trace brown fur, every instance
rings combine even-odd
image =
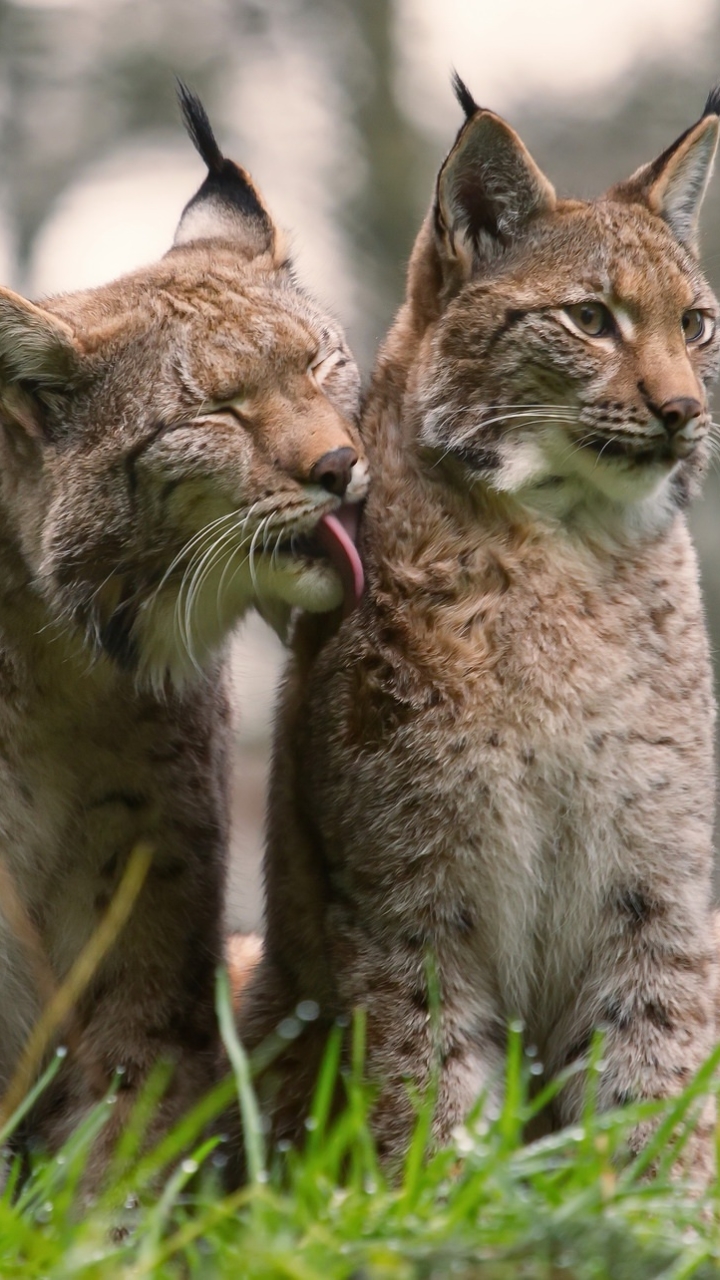
[[[480,109],[473,110],[439,176],[435,203],[418,239],[409,269],[407,299],[378,359],[361,425],[374,479],[360,534],[369,584],[361,608],[335,632],[320,620],[305,618],[285,685],[276,740],[266,870],[268,902],[265,954],[241,1005],[241,1034],[252,1047],[301,999],[315,999],[323,1012],[312,1038],[297,1041],[285,1072],[275,1063],[274,1127],[281,1136],[300,1137],[325,1027],[357,1006],[367,1009],[368,1068],[380,1087],[375,1122],[381,1149],[392,1160],[402,1152],[413,1115],[407,1081],[424,1089],[438,1067],[435,1138],[445,1142],[484,1089],[491,1110],[498,1107],[508,1019],[520,1018],[548,1078],[585,1053],[595,1027],[607,1033],[599,1105],[671,1095],[681,1089],[712,1047],[715,962],[709,911],[713,804],[713,695],[695,558],[681,509],[697,485],[708,455],[707,389],[719,363],[715,300],[695,261],[695,219],[714,153],[718,119],[712,111],[656,162],[592,203],[559,199],[507,123]],[[581,1114],[582,1078],[559,1095],[549,1123],[571,1123]],[[699,1177],[707,1174],[711,1149],[708,1111],[689,1157]],[[436,963],[441,1002],[437,1027],[430,1013],[427,961]],[[588,300],[614,316],[608,333],[587,333],[603,311],[578,311]]]
[[[136,841],[149,841],[155,851],[151,871],[126,928],[92,982],[77,1013],[76,1048],[30,1122],[33,1134],[56,1146],[121,1066],[123,1087],[104,1144],[111,1146],[150,1068],[163,1057],[176,1063],[172,1087],[157,1123],[165,1123],[207,1089],[220,1067],[213,980],[222,951],[223,884],[227,841],[227,708],[223,665],[225,639],[243,612],[255,603],[281,625],[292,604],[331,610],[342,598],[342,583],[329,562],[311,552],[295,555],[288,541],[340,506],[342,495],[313,480],[313,467],[330,452],[361,453],[354,425],[358,377],[340,332],[295,283],[278,234],[246,175],[220,156],[230,188],[206,183],[181,221],[176,245],[159,263],[101,288],[32,304],[4,289],[0,295],[0,851],[57,982],[62,979],[105,911]],[[8,919],[0,916],[0,1094],[39,1010],[30,958]],[[363,461],[356,462],[345,498],[364,493]]]

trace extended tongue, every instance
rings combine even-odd
[[[358,515],[357,508],[348,504],[337,513],[323,516],[316,527],[315,537],[322,549],[328,556],[342,582],[344,594],[344,616],[348,615],[358,604],[362,595],[364,584],[364,576],[363,567],[352,536],[344,526],[343,516],[351,527],[356,527]]]

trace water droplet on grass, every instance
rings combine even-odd
[[[298,1018],[293,1016],[283,1019],[277,1027],[277,1035],[284,1040],[294,1040],[300,1033],[302,1026]]]

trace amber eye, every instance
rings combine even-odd
[[[712,318],[697,308],[685,310],[682,317],[682,328],[686,343],[700,344],[710,339],[714,330],[714,324]]]
[[[565,312],[581,332],[588,336],[596,338],[606,336],[614,332],[615,326],[611,312],[604,304],[594,301],[588,301],[566,307]]]

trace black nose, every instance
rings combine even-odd
[[[310,482],[321,486],[329,492],[338,496],[344,496],[350,482],[352,469],[357,460],[357,452],[351,447],[344,447],[330,451],[323,455],[313,466],[310,473]]]
[[[662,405],[659,412],[664,426],[670,435],[676,433],[692,419],[702,413],[702,406],[696,398],[684,397],[671,400]]]

